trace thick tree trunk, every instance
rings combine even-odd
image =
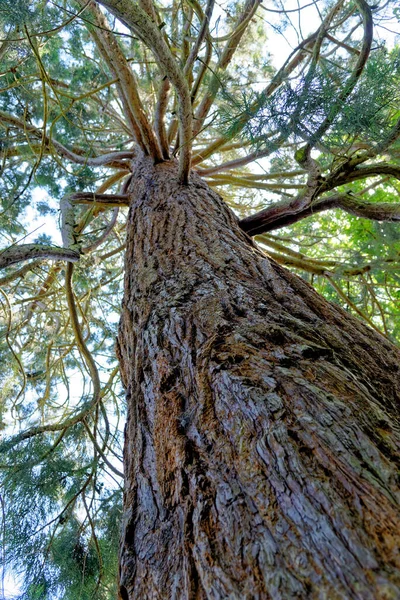
[[[125,290],[118,346],[128,405],[125,452],[126,485],[120,562],[122,599],[232,600],[261,599],[391,599],[400,598],[399,424],[400,352],[379,335],[322,298],[301,279],[282,268],[259,251],[237,225],[237,220],[217,194],[193,173],[188,187],[179,186],[174,163],[153,164],[144,159],[135,166],[128,230]]]

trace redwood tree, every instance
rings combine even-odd
[[[2,304],[5,314],[3,400],[7,438],[4,444],[3,546],[10,555],[9,563],[26,574],[25,598],[115,598],[113,545],[119,519],[117,489],[110,479],[122,476],[118,460],[120,397],[118,372],[123,382],[127,414],[124,448],[124,492],[117,592],[122,600],[164,598],[186,599],[397,598],[400,594],[399,428],[400,368],[395,300],[398,296],[398,202],[400,120],[398,111],[399,53],[374,38],[374,30],[396,14],[391,3],[321,2],[303,8],[265,7],[257,0],[236,1],[227,9],[212,0],[162,4],[147,0],[70,1],[5,3],[2,47],[4,86],[0,122],[3,133],[3,226],[11,243],[0,253]],[[58,199],[63,247],[56,247],[46,235],[24,245],[20,217],[39,185]],[[273,66],[262,46],[277,28],[297,27],[298,43],[279,69]],[[328,252],[349,242],[352,257],[313,251],[317,242],[335,235]],[[120,310],[116,352],[120,368],[111,362],[113,315]],[[118,281],[124,272],[122,309],[118,309]],[[54,207],[48,198],[37,207],[49,216]],[[385,237],[389,255],[379,255]],[[305,31],[305,22],[315,23],[315,31]],[[11,433],[13,420],[23,424]],[[311,284],[337,303],[330,303]]]

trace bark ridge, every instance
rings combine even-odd
[[[127,243],[125,289],[118,348],[129,411],[126,429],[125,461],[126,483],[121,554],[121,598],[126,599],[172,598],[177,600],[314,599],[394,599],[400,597],[399,512],[399,351],[382,337],[318,295],[308,284],[264,255],[238,226],[238,221],[220,197],[194,172],[187,187],[179,184],[177,167],[172,161],[153,166],[151,159],[141,159],[134,165]]]

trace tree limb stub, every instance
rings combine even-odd
[[[123,206],[129,206],[129,194],[108,194],[85,192],[79,192],[69,196],[69,199],[75,204],[101,204],[111,208]]]

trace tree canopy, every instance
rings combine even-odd
[[[126,220],[132,159],[142,152],[157,161],[177,160],[183,186],[195,170],[235,211],[242,227],[277,262],[295,270],[329,300],[338,303],[396,344],[400,339],[400,204],[400,50],[395,44],[400,12],[395,1],[378,0],[372,7],[364,0],[315,1],[303,4],[249,0],[219,3],[215,0],[154,1],[104,0],[3,0],[0,9],[0,114],[1,202],[0,223],[1,381],[0,410],[3,439],[1,449],[2,556],[8,572],[23,576],[20,598],[112,598],[116,596],[116,569],[121,508],[124,399],[114,347],[121,302]]]

